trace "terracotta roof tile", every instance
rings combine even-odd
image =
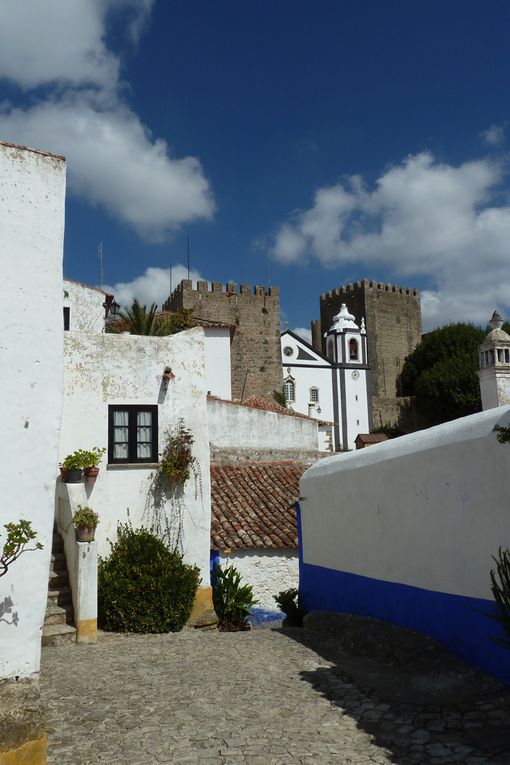
[[[297,527],[295,510],[293,506],[299,495],[299,479],[310,463],[280,461],[276,462],[252,462],[211,466],[211,498],[212,502],[211,545],[215,550],[229,547],[235,549],[258,548],[297,548]]]

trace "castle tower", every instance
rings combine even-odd
[[[347,303],[359,323],[364,316],[366,322],[368,359],[370,364],[372,385],[372,401],[374,422],[375,426],[398,421],[400,414],[398,380],[405,359],[415,348],[421,339],[421,314],[419,290],[371,281],[365,279],[337,288],[320,296],[320,330],[317,322],[312,322],[312,338],[314,347],[325,352],[324,340],[342,303]],[[322,338],[321,348],[318,338]]]
[[[495,310],[489,324],[492,329],[481,345],[479,351],[479,369],[478,373],[480,384],[482,408],[484,410],[510,404],[510,336],[502,329],[503,319]]]
[[[371,426],[367,340],[364,318],[362,318],[360,327],[356,324],[354,315],[349,313],[346,304],[342,303],[339,311],[333,318],[333,323],[325,335],[325,347],[327,356],[333,364],[333,381],[334,399],[338,402],[335,413],[335,444],[341,445],[342,450],[354,449],[357,434],[370,432]]]
[[[223,284],[214,281],[209,289],[208,281],[198,281],[196,291],[192,287],[192,280],[183,280],[164,304],[163,310],[192,309],[196,318],[228,324],[235,328],[231,349],[232,398],[244,400],[250,396],[272,399],[273,390],[282,390],[282,370],[281,366],[279,288],[257,286],[253,289],[248,285],[242,284],[239,291],[234,283]]]

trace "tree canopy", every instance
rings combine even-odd
[[[401,375],[401,389],[403,395],[415,397],[417,407],[430,425],[452,420],[481,410],[481,402],[478,375],[478,350],[486,335],[485,331],[475,325],[466,323],[459,323],[445,326],[424,335],[421,342],[405,361]]]

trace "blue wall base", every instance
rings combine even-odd
[[[510,683],[510,651],[494,642],[493,638],[504,638],[505,634],[499,624],[488,616],[497,613],[494,601],[453,595],[375,579],[305,563],[300,559],[300,594],[303,606],[309,611],[333,611],[373,617],[424,633],[443,643],[455,653],[506,683]]]

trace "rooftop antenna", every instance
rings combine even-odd
[[[98,249],[99,266],[100,274],[99,272],[100,280],[100,288],[102,291],[103,287],[104,278],[103,263],[103,245],[102,240],[99,244]]]
[[[190,275],[190,238],[188,234],[187,239],[187,277],[189,281]]]

